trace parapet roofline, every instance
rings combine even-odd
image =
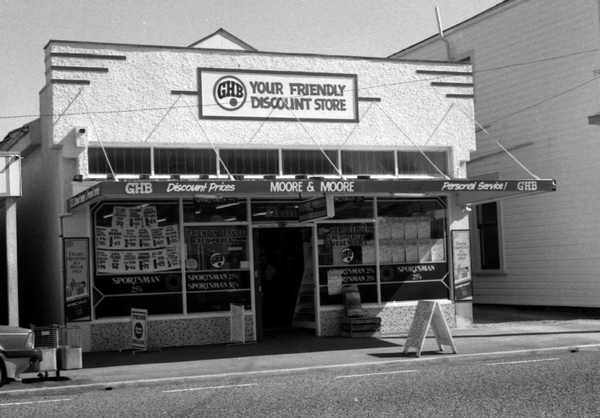
[[[470,64],[463,62],[437,60],[415,59],[394,59],[383,57],[349,56],[351,55],[333,55],[310,53],[298,53],[280,52],[260,51],[256,50],[250,51],[244,50],[222,49],[209,49],[172,46],[133,44],[81,41],[63,40],[49,40],[44,49],[46,49],[52,44],[63,44],[71,46],[87,46],[90,48],[107,47],[105,48],[120,47],[155,49],[165,50],[166,49],[195,51],[200,52],[222,52],[230,54],[252,54],[270,56],[281,56],[315,58],[325,58],[382,62],[393,64],[411,63],[416,64],[420,63],[434,65],[459,66],[470,66]]]
[[[243,41],[222,28],[220,28],[215,32],[203,38],[188,46],[190,48],[222,49],[230,49],[228,48],[216,48],[209,46],[214,42],[226,44],[229,43],[235,45],[243,50],[257,52],[258,50]],[[234,50],[239,50],[236,48],[231,48]]]

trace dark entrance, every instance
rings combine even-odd
[[[314,334],[314,329],[307,330],[294,325],[294,316],[299,306],[299,294],[305,269],[305,243],[310,243],[312,228],[290,227],[286,228],[258,228],[258,244],[255,250],[259,256],[258,270],[259,274],[259,289],[257,301],[262,309],[257,309],[259,327],[258,334],[264,338],[293,335]]]

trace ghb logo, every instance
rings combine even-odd
[[[237,78],[233,76],[224,76],[216,82],[213,93],[216,103],[223,109],[229,111],[234,111],[240,109],[244,104],[247,98],[245,85]]]
[[[354,259],[354,252],[349,248],[345,248],[340,252],[341,260],[345,263],[351,263]]]
[[[215,268],[222,268],[225,263],[225,257],[220,253],[215,253],[211,256],[210,261],[211,265]]]

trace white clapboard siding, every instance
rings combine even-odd
[[[476,17],[446,30],[445,35],[456,58],[471,55],[474,71],[476,118],[497,142],[508,148],[521,145],[512,154],[537,177],[557,179],[557,192],[548,194],[507,200],[501,204],[504,261],[504,274],[474,275],[474,301],[480,303],[600,307],[600,134],[600,127],[588,124],[588,117],[600,112],[600,80],[593,81],[600,66],[600,32],[598,3],[585,0],[516,0],[502,3]],[[477,135],[477,151],[472,153],[468,171],[469,176],[498,172],[501,178],[531,178],[530,174],[507,156],[487,134],[480,131]],[[395,59],[446,59],[446,47],[438,37],[434,37],[397,53]]]

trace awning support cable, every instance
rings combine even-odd
[[[62,117],[64,115],[79,96],[82,93],[83,89],[84,88],[80,88],[78,92],[74,98],[72,99],[64,110],[53,123],[53,126],[55,126]]]
[[[454,102],[448,109],[436,127],[432,133],[429,138],[425,143],[426,146],[433,137],[443,122],[446,118],[450,111],[454,105]]]
[[[481,130],[487,134],[490,139],[494,142],[508,155],[521,167],[530,175],[536,180],[540,180],[540,178],[534,174],[528,169],[512,154],[501,144],[496,140],[493,137],[474,117],[459,106],[456,107],[471,119]]]
[[[262,128],[266,122],[268,120],[275,109],[275,107],[273,107],[268,116],[263,120],[261,124],[257,130],[247,143],[246,145],[249,145],[254,139],[258,133]]]
[[[394,125],[418,150],[431,165],[441,174],[444,178],[449,180],[451,178],[447,174],[443,173],[424,152],[396,123],[386,111],[377,103],[376,104],[378,107]]]
[[[113,177],[115,181],[119,181],[117,176],[111,164],[104,146],[101,136],[100,136],[98,131],[95,126],[92,116],[92,115],[89,111],[85,98],[83,93],[81,96],[89,118],[94,132],[99,141],[108,166]]]
[[[340,147],[340,150],[346,144],[350,137],[358,127],[360,123],[364,118],[371,108],[373,104],[373,102],[371,102],[366,110],[360,118],[351,131],[344,141],[339,147]]]
[[[193,121],[194,120],[195,120],[200,129],[206,138],[213,149],[217,157],[218,161],[222,164],[225,169],[230,180],[234,180],[234,178],[221,158],[218,151],[204,130],[199,121],[196,114],[195,115],[192,109],[197,107],[195,106],[188,106],[188,108],[192,114]]]
[[[347,179],[345,177],[339,169],[331,160],[329,157],[322,148],[313,137],[302,122],[296,115],[282,99],[282,102],[287,109],[291,112],[294,117],[300,124],[304,130],[311,139],[313,142],[319,149],[333,168],[337,171],[343,181]]]
[[[145,142],[147,142],[156,130],[176,104],[180,99],[183,95],[178,95],[176,99],[172,105],[169,108],[158,122],[150,133],[144,141]]]

